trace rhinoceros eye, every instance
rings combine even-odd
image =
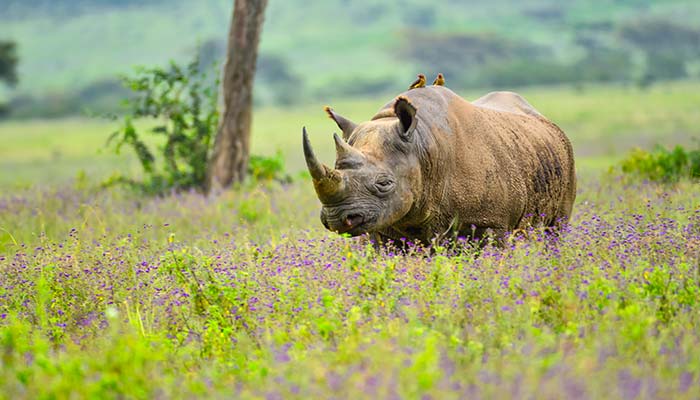
[[[386,194],[390,192],[393,188],[394,184],[393,180],[387,177],[380,177],[375,181],[375,185],[374,186],[378,194]]]

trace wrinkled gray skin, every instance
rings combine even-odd
[[[305,130],[303,139],[306,159],[317,194],[322,204],[321,221],[328,229],[353,236],[370,233],[377,242],[406,239],[425,243],[454,236],[481,237],[488,231],[500,238],[508,232],[533,226],[557,227],[569,220],[575,196],[576,182],[572,147],[564,133],[540,114],[519,95],[508,92],[491,93],[471,103],[466,101],[444,86],[430,86],[406,91],[386,105],[370,120],[357,125],[326,108],[327,112],[343,131],[343,139],[336,135],[336,163],[334,169],[319,163],[314,155]]]

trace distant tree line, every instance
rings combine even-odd
[[[553,48],[521,38],[511,38],[493,33],[438,33],[431,29],[431,18],[414,15],[406,19],[399,48],[395,50],[397,62],[414,66],[419,70],[428,73],[442,72],[448,77],[449,86],[459,90],[469,88],[512,89],[529,85],[570,84],[578,86],[588,83],[626,82],[645,87],[657,81],[700,76],[700,28],[661,18],[631,20],[619,23],[609,21],[580,23],[573,26],[574,37],[565,57]],[[313,87],[283,54],[264,52],[258,58],[254,101],[258,104],[290,105],[296,102],[339,95],[361,97],[389,94],[396,90],[396,81],[363,73],[337,80],[329,87]],[[94,82],[70,92],[44,94],[40,96],[18,95],[11,102],[12,115],[19,118],[39,115],[49,117],[80,113],[87,107],[94,113],[112,112],[128,93],[115,77]],[[200,44],[201,69],[213,71],[212,77],[220,74],[226,51],[223,38],[213,38]],[[538,19],[562,19],[562,12],[534,9],[529,11]],[[89,3],[121,5],[128,3],[114,0],[84,0]],[[17,78],[14,72],[4,80],[11,84]],[[13,43],[6,52],[16,59]],[[80,2],[63,0],[55,4],[75,4]],[[0,58],[0,75],[4,65]],[[28,0],[43,4],[41,0]]]
[[[85,112],[93,114],[114,113],[123,99],[129,99],[133,94],[122,82],[119,76],[96,81],[70,92],[49,93],[38,96],[23,94],[13,98],[10,107],[14,118],[30,118],[38,115],[51,118]],[[304,79],[292,69],[290,63],[282,56],[272,53],[262,53],[258,55],[255,89],[255,104],[291,105],[298,101],[299,94],[304,88]],[[216,38],[202,42],[197,50],[200,71],[206,71],[211,84],[218,78],[226,52],[224,40]],[[364,90],[360,89],[353,94],[362,94]]]
[[[7,86],[14,86],[17,84],[18,80],[16,69],[17,68],[18,58],[16,52],[16,43],[9,41],[0,41],[0,82],[4,82]],[[4,104],[0,103],[0,118],[9,112],[8,106]]]
[[[625,41],[643,54],[646,68],[642,77],[643,83],[662,79],[672,79],[686,76],[686,61],[700,57],[700,30],[693,28],[675,24],[667,20],[654,19],[636,21],[621,26],[619,30],[619,36]]]
[[[150,5],[167,4],[167,0],[147,0],[143,1],[133,0],[0,0],[0,20],[4,19],[23,18],[32,18],[38,16],[49,16],[53,18],[70,18],[92,12],[100,13],[112,9]]]
[[[500,86],[513,87],[529,85],[595,82],[635,82],[643,86],[658,80],[687,78],[689,63],[700,58],[700,29],[686,26],[662,19],[647,19],[627,22],[617,27],[582,27],[576,33],[575,45],[581,50],[581,56],[573,60],[559,60],[551,49],[523,40],[516,41],[496,35],[463,33],[439,34],[417,30],[410,31],[406,34],[399,52],[400,57],[420,65],[423,69],[443,72],[461,87]],[[601,35],[601,30],[612,30],[608,35]]]
[[[18,81],[16,69],[18,61],[18,58],[16,52],[16,43],[9,41],[0,41],[0,80],[13,87]]]
[[[102,7],[106,6],[117,7],[121,7],[134,5],[153,4],[163,3],[165,0],[148,0],[144,1],[134,0],[3,0],[0,4],[0,13],[16,10],[22,10],[27,12],[41,10],[70,10],[72,11],[83,10],[90,7]]]

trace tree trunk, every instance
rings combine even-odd
[[[233,183],[242,182],[246,175],[249,158],[250,133],[252,114],[252,95],[257,56],[257,52],[267,0],[235,0],[228,40],[227,55],[223,79],[223,106],[213,152],[209,161],[207,185],[207,190],[227,187]]]

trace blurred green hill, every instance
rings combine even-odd
[[[331,102],[351,96],[364,97],[394,92],[408,84],[418,71],[431,76],[443,71],[452,88],[513,88],[532,85],[597,82],[632,82],[643,86],[658,80],[699,78],[700,67],[700,3],[696,0],[573,0],[565,2],[550,0],[441,0],[431,1],[405,0],[381,3],[369,0],[270,0],[262,39],[256,98],[257,103],[294,104],[317,100]],[[10,98],[14,117],[53,116],[77,113],[86,108],[99,112],[114,110],[117,100],[127,94],[118,83],[117,75],[130,73],[136,65],[162,65],[171,60],[188,61],[199,47],[206,63],[215,72],[224,52],[232,0],[167,1],[81,0],[3,0],[0,4],[0,40],[15,40],[19,57],[19,85],[11,91],[6,87],[0,97]]]

